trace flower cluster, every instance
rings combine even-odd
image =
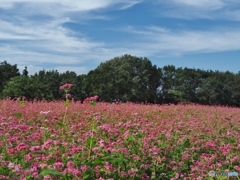
[[[66,96],[67,99],[70,99],[71,98],[71,94],[67,93]]]
[[[96,94],[95,96],[89,97],[86,98],[85,101],[95,101],[99,98]]]
[[[60,87],[61,90],[70,89],[73,85],[74,84],[67,83],[61,86]]]

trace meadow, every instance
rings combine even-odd
[[[187,180],[215,179],[208,175],[210,171],[221,172],[219,171],[240,172],[240,109],[236,108],[212,106],[206,106],[190,104],[186,105],[165,105],[122,103],[109,103],[89,101],[83,103],[71,101],[68,97],[66,101],[38,101],[32,102],[6,99],[0,101],[0,179],[23,180],[43,179],[48,180],[68,179],[101,180],[130,179],[137,180],[159,179],[174,180],[180,179]],[[229,179],[240,179],[239,177],[229,177]]]

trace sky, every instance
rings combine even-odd
[[[147,57],[153,64],[159,67],[170,65],[208,70],[230,71],[236,73],[240,72],[240,0],[0,0],[0,62],[5,60],[11,64],[17,64],[21,73],[26,65],[30,75],[43,70],[58,70],[60,73],[68,71],[73,71],[78,74],[85,74],[94,69],[102,62],[127,54],[139,57]]]

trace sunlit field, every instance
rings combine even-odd
[[[128,103],[116,104],[106,103],[70,102],[66,105],[66,101],[48,102],[41,101],[35,102],[6,100],[0,100],[0,179],[22,180],[43,179],[84,179],[89,180],[100,179],[127,179],[146,180],[151,179],[170,180],[181,179],[188,180],[214,179],[209,175],[209,171],[220,172],[240,172],[240,108],[193,105],[149,105]],[[231,179],[239,179],[239,177],[231,177]]]

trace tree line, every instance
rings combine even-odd
[[[4,98],[8,97],[13,98],[24,97],[29,100],[37,99],[54,100],[64,99],[64,93],[58,88],[65,83],[71,83],[74,85],[71,89],[70,93],[74,99],[82,101],[88,96],[98,95],[101,101],[112,102],[127,102],[127,101],[139,103],[157,103],[161,104],[170,103],[193,103],[213,105],[224,105],[240,107],[240,72],[234,73],[228,71],[224,72],[189,68],[177,68],[172,65],[165,66],[161,68],[153,65],[149,59],[128,55],[114,58],[100,64],[96,69],[92,70],[87,74],[78,75],[72,71],[67,71],[61,74],[56,70],[47,71],[42,70],[29,77],[27,67],[20,73],[16,65],[11,65],[5,61],[0,63],[0,97]]]

